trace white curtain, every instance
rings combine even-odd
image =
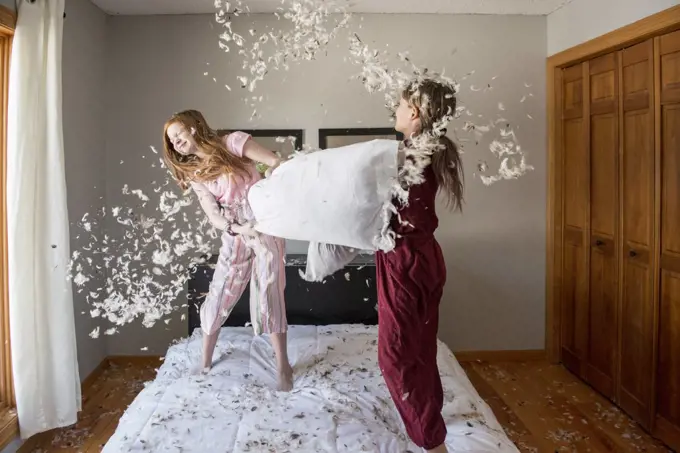
[[[76,423],[81,405],[81,397],[71,283],[65,278],[69,256],[69,241],[62,124],[62,42],[65,0],[20,0],[10,65],[7,174],[7,197],[11,352],[19,423],[22,437],[26,438],[39,432]]]

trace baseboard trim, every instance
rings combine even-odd
[[[90,388],[103,373],[107,369],[109,365],[106,356],[85,379],[81,383],[81,388],[84,392],[84,390]]]
[[[116,355],[112,356],[106,356],[97,366],[81,383],[81,389],[85,390],[92,386],[103,373],[111,366],[123,366],[132,364],[137,365],[159,365],[162,363],[161,356],[150,355],[148,356],[133,356]]]
[[[455,352],[454,355],[459,362],[472,362],[476,361],[489,362],[531,362],[542,361],[546,359],[546,354],[545,350],[488,350],[486,351],[465,351]]]
[[[128,355],[114,355],[112,356],[108,356],[106,359],[109,365],[115,365],[117,366],[133,364],[136,365],[160,365],[162,362],[162,356],[154,355],[142,355],[138,356]]]

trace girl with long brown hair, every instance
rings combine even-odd
[[[164,161],[182,189],[192,188],[212,225],[222,232],[222,244],[209,292],[200,310],[201,325],[203,332],[203,366],[206,373],[212,365],[212,358],[220,329],[250,280],[250,303],[251,319],[255,334],[270,333],[276,355],[280,390],[288,391],[292,388],[293,372],[287,353],[287,325],[284,296],[285,278],[285,240],[255,232],[252,227],[254,219],[247,201],[247,192],[261,177],[255,166],[258,162],[269,166],[268,173],[280,164],[279,159],[274,153],[258,144],[246,133],[234,132],[222,137],[210,127],[201,113],[195,110],[188,110],[173,115],[166,123],[164,129]]]
[[[444,195],[450,209],[461,209],[463,198],[463,173],[460,155],[456,146],[445,134],[444,123],[453,117],[456,109],[455,90],[453,86],[429,79],[412,82],[401,94],[400,102],[395,114],[395,129],[406,137],[401,174],[407,173],[407,168],[419,167],[416,183],[408,184],[408,199],[406,203],[398,203],[398,215],[393,218],[392,227],[397,236],[396,247],[390,252],[376,252],[379,321],[379,365],[394,402],[404,422],[407,432],[414,443],[429,452],[446,452],[446,427],[441,412],[443,405],[443,391],[436,360],[437,354],[438,311],[446,278],[446,269],[441,249],[433,234],[439,223],[434,207],[437,193]],[[429,143],[431,152],[419,153],[413,144],[425,140]]]

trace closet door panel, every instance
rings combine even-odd
[[[649,427],[652,397],[653,334],[654,312],[653,290],[654,214],[655,162],[654,133],[654,76],[653,41],[651,40],[621,51],[622,130],[621,165],[621,197],[622,245],[620,250],[622,271],[620,318],[620,330],[621,336],[619,358],[620,373],[618,399],[622,408],[644,426]]]
[[[658,330],[658,350],[656,392],[656,407],[657,417],[655,430],[660,432],[660,437],[676,450],[680,450],[680,31],[660,37],[657,41],[657,82],[659,86],[659,113],[661,172],[661,206],[660,275]]]
[[[590,91],[590,238],[590,249],[589,334],[589,338],[586,379],[592,386],[609,398],[613,398],[615,393],[615,381],[617,342],[617,297],[618,277],[617,273],[618,189],[618,97],[618,76],[617,53],[612,53],[589,61]]]
[[[562,273],[563,277],[561,317],[561,358],[566,367],[579,376],[584,377],[585,370],[584,365],[588,352],[588,282],[588,256],[589,178],[589,157],[587,135],[588,126],[584,112],[585,106],[584,65],[580,64],[563,70],[563,103],[562,119],[564,187],[564,233]]]

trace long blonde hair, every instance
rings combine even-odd
[[[434,133],[435,125],[447,117],[452,118],[456,110],[455,87],[430,79],[411,83],[402,92],[402,98],[411,105],[419,110],[422,132]],[[431,155],[431,165],[441,192],[445,195],[448,207],[454,210],[462,210],[464,186],[464,176],[461,158],[458,148],[452,140],[445,136],[446,129],[439,132],[440,149]]]
[[[186,110],[173,115],[166,121],[163,132],[164,154],[164,160],[169,170],[182,189],[187,189],[190,181],[208,181],[216,179],[223,174],[235,177],[247,178],[249,174],[248,166],[249,160],[238,156],[229,151],[216,131],[210,128],[203,115],[198,110]],[[168,128],[175,123],[183,125],[192,135],[198,146],[207,154],[207,158],[200,158],[194,154],[182,155],[176,151],[167,133]]]

